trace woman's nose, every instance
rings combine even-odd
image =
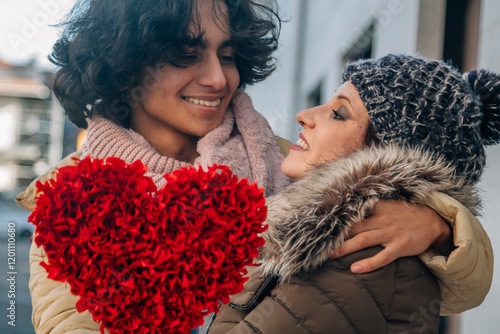
[[[298,113],[296,117],[297,122],[302,126],[305,128],[312,128],[314,127],[316,122],[314,117],[315,113],[315,108],[311,108],[309,109],[303,110]]]

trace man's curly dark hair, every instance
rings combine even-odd
[[[201,41],[202,31],[194,32],[189,30],[190,24],[198,28],[199,17],[208,13],[197,13],[197,0],[79,0],[68,15],[67,20],[61,24],[65,29],[61,38],[57,41],[49,58],[53,63],[60,67],[54,76],[53,91],[71,121],[79,127],[87,128],[86,118],[93,113],[97,113],[125,127],[129,126],[130,106],[128,92],[141,84],[146,69],[150,67],[157,68],[166,63],[182,67],[186,47],[195,46]],[[240,86],[262,81],[274,71],[276,65],[272,54],[277,49],[281,23],[274,0],[267,1],[257,0],[215,0],[212,15],[219,24],[224,14],[222,3],[227,5],[230,27],[230,35],[236,51],[235,61],[240,77]]]

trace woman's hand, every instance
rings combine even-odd
[[[353,263],[350,270],[354,273],[364,273],[373,271],[386,265],[401,257],[418,255],[431,247],[443,255],[449,255],[454,248],[451,227],[433,210],[426,206],[409,204],[401,201],[380,201],[375,207],[372,215],[359,224],[355,226],[350,235],[349,239],[345,241],[341,249],[333,249],[329,258],[337,258],[365,248],[380,245],[385,248],[373,257]]]

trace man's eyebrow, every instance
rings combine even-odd
[[[235,42],[232,40],[227,40],[223,41],[219,47],[219,49],[222,49],[228,47],[233,47],[235,46]]]
[[[218,48],[218,49],[222,49],[228,47],[233,47],[235,46],[235,42],[233,40],[229,39],[224,41],[223,41]],[[199,45],[204,49],[206,49],[207,48],[209,43],[207,39],[203,37],[200,40]]]

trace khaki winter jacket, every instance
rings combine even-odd
[[[430,253],[421,254],[420,257],[438,278],[443,300],[441,308],[441,314],[447,314],[458,313],[477,306],[483,301],[490,287],[493,270],[493,261],[492,248],[487,235],[481,225],[471,213],[457,201],[446,195],[439,193],[432,193],[429,205],[451,223],[454,231],[454,242],[457,247],[448,258]],[[71,294],[70,289],[66,284],[48,279],[46,271],[40,264],[46,258],[44,250],[33,243],[30,252],[30,271],[31,275],[29,285],[33,307],[32,320],[36,333],[49,333],[53,334],[68,333],[95,334],[99,333],[99,325],[93,321],[89,312],[78,313],[75,307],[78,297]],[[21,206],[32,211],[36,205],[36,180],[15,199]],[[58,167],[75,164],[81,153],[77,152],[63,160],[51,171],[38,178],[42,183],[53,177]]]
[[[356,275],[349,270],[351,263],[378,253],[381,247],[367,249],[333,260],[327,258],[329,250],[342,244],[352,227],[369,214],[378,200],[403,200],[411,203],[428,204],[429,197],[450,218],[461,216],[465,207],[454,202],[448,195],[459,200],[473,212],[479,208],[479,201],[475,194],[475,189],[453,174],[453,170],[420,150],[405,150],[394,147],[366,149],[316,169],[309,175],[268,199],[268,229],[263,235],[266,240],[259,257],[260,266],[251,268],[244,292],[231,297],[230,305],[223,305],[210,328],[209,334],[257,333],[261,334],[284,333],[290,334],[373,333],[438,333],[441,295],[445,301],[443,307],[447,312],[456,300],[464,301],[465,286],[450,285],[450,279],[440,283],[443,295],[434,276],[417,257],[400,258],[393,263],[371,273]],[[457,277],[468,277],[468,289],[481,285],[482,277],[471,275],[474,265],[462,269]],[[462,246],[471,247],[456,219],[453,223],[459,254]],[[436,266],[436,259],[427,255],[420,256],[434,267],[436,274],[440,275],[443,270]],[[491,253],[487,254],[479,246],[476,255],[491,261]],[[448,296],[450,286],[454,288],[453,299]],[[490,272],[492,266],[488,263],[483,270]],[[449,258],[457,260],[457,254],[452,254]],[[484,242],[490,244],[483,232]]]

